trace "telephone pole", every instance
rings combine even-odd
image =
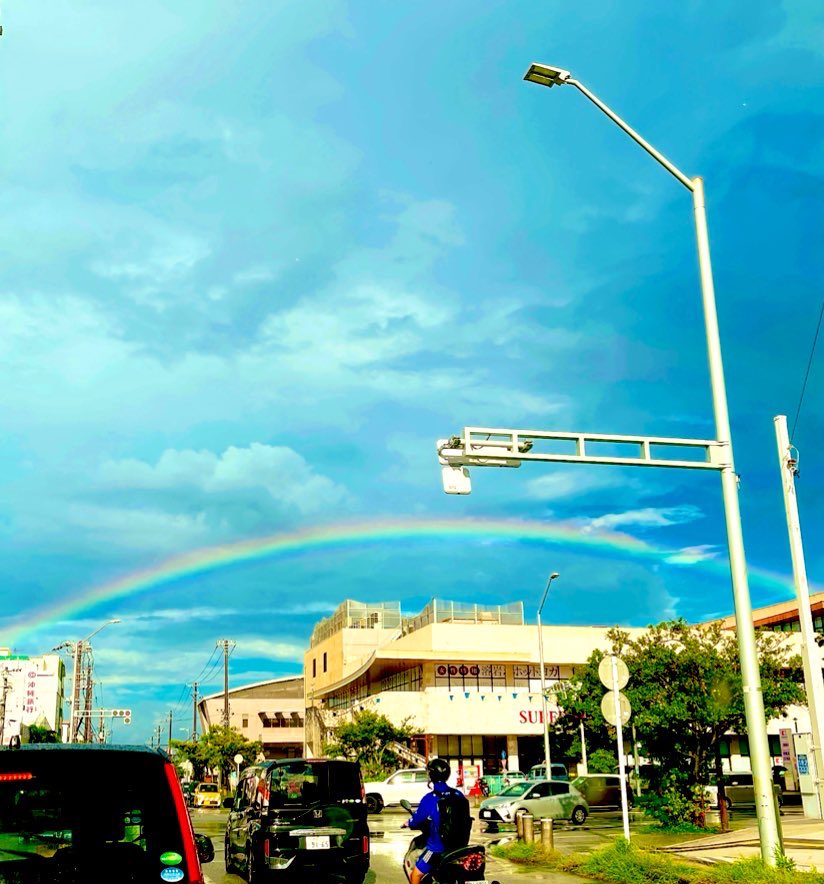
[[[170,709],[168,719],[168,736],[167,751],[171,756],[172,749],[171,742],[172,744],[173,722],[173,710]]]
[[[80,640],[75,643],[73,659],[73,677],[72,694],[70,715],[69,743],[77,742],[80,722],[80,685],[83,657],[84,641]]]
[[[91,743],[93,735],[92,720],[93,694],[93,666],[90,653],[85,669],[84,692],[84,742]]]
[[[7,670],[3,669],[2,674],[3,683],[2,690],[2,702],[0,706],[0,747],[4,744],[6,710],[6,701],[9,688],[8,679],[8,674]]]
[[[222,725],[228,728],[230,721],[229,698],[229,676],[228,663],[230,652],[235,646],[235,642],[231,640],[220,640],[217,644],[218,647],[222,647],[224,658],[224,704],[222,721]]]
[[[196,741],[198,737],[197,718],[198,696],[198,682],[196,681],[192,684],[193,690],[193,705],[192,728],[192,741]]]

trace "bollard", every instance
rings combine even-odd
[[[518,812],[515,816],[516,830],[517,839],[522,841],[524,837],[523,820],[524,812]]]
[[[531,843],[534,839],[534,818],[532,814],[527,813],[523,815],[523,840],[527,843]]]
[[[541,830],[541,840],[543,848],[547,850],[554,850],[554,827],[553,820],[548,818],[542,818],[540,822]]]

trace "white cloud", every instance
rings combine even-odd
[[[137,550],[172,551],[205,543],[210,536],[210,527],[204,513],[191,515],[147,509],[124,508],[84,503],[71,503],[65,507],[63,515],[64,522],[94,540],[97,546],[112,544],[125,549]]]
[[[618,513],[613,513],[590,519],[581,520],[581,530],[585,532],[601,530],[612,530],[631,526],[640,527],[665,527],[687,523],[704,517],[703,513],[699,508],[692,505],[656,508],[650,507]]]
[[[710,560],[718,559],[722,552],[720,547],[713,545],[695,545],[697,546],[685,547],[669,554],[663,559],[666,563],[675,564],[691,565]]]
[[[233,657],[244,658],[264,658],[276,660],[301,661],[308,645],[294,642],[273,641],[262,639],[258,636],[252,637],[237,636],[236,641],[236,647],[233,653]]]
[[[252,489],[263,489],[273,499],[302,514],[314,513],[347,504],[348,494],[344,487],[315,472],[300,454],[287,447],[253,443],[247,448],[229,447],[220,456],[206,450],[201,451],[166,449],[154,466],[136,459],[106,462],[100,470],[100,480],[107,488],[154,490],[196,488],[208,495]]]

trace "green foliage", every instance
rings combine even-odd
[[[366,779],[380,779],[397,767],[398,760],[390,745],[395,742],[405,743],[413,733],[413,729],[405,722],[399,726],[394,725],[386,716],[367,709],[356,712],[351,720],[342,721],[334,730],[334,740],[324,746],[324,753],[328,756],[341,756],[355,760],[359,760]]]
[[[611,774],[616,772],[618,768],[618,762],[614,753],[605,749],[597,749],[588,755],[587,764],[587,769],[589,773],[607,773]]]
[[[59,742],[56,731],[43,726],[35,725],[29,726],[29,742],[35,744],[47,743],[54,744]]]
[[[749,859],[703,866],[694,865],[661,853],[639,849],[621,837],[609,846],[586,854],[563,855],[554,851],[545,851],[539,843],[512,842],[493,846],[489,851],[494,855],[520,864],[568,872],[584,877],[621,884],[824,884],[824,876],[816,873],[800,873],[792,870],[792,861],[786,859],[775,868],[768,867],[759,859]]]
[[[564,712],[560,724],[570,731],[584,714],[588,741],[593,747],[614,748],[614,731],[604,720],[599,706],[605,690],[598,676],[598,666],[606,651],[620,654],[630,670],[630,682],[624,691],[632,704],[634,723],[643,754],[659,763],[663,771],[685,771],[687,786],[705,781],[720,740],[728,730],[744,734],[746,723],[736,634],[714,625],[691,626],[678,619],[651,627],[645,634],[633,640],[619,628],[606,633],[612,647],[594,652],[587,664],[574,674],[558,698]],[[768,719],[777,717],[788,705],[804,702],[799,659],[791,656],[781,633],[758,631],[757,638],[764,702]]]
[[[258,741],[250,741],[235,729],[216,725],[211,727],[209,731],[197,741],[172,741],[172,751],[177,764],[186,759],[193,765],[193,778],[197,781],[202,780],[206,769],[221,771],[224,784],[228,779],[228,774],[236,769],[234,757],[237,753],[243,756],[241,767],[247,766],[262,756],[262,744]]]
[[[554,857],[545,850],[539,841],[527,842],[518,840],[513,842],[495,845],[489,850],[493,855],[521,865],[554,865],[553,861]]]

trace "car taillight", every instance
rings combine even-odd
[[[467,872],[475,872],[482,868],[484,864],[484,854],[478,852],[468,854],[460,859],[459,863]]]
[[[265,838],[263,843],[264,847],[264,856],[268,859],[270,855],[270,843],[268,838]]]
[[[20,772],[18,773],[8,773],[0,774],[0,782],[19,781],[29,780],[33,779],[33,774],[30,772]]]
[[[362,841],[362,850],[363,854],[369,854],[369,836],[363,836]]]
[[[167,762],[164,766],[168,783],[171,791],[183,841],[184,854],[189,875],[189,884],[203,884],[203,878],[195,844],[194,832],[181,787],[173,764]]]

